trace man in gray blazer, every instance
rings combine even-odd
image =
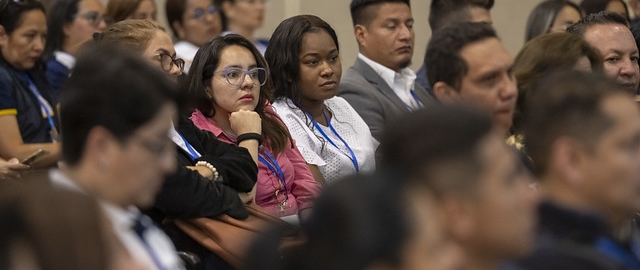
[[[359,47],[360,53],[354,64],[345,74],[342,78],[339,89],[339,95],[348,101],[368,125],[374,138],[380,140],[385,124],[392,121],[405,113],[427,106],[434,100],[425,89],[415,83],[416,74],[409,68],[413,51],[414,43],[413,18],[411,12],[409,0],[352,0],[350,8],[354,27],[354,31]]]

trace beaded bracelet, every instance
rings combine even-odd
[[[213,172],[213,179],[214,181],[218,179],[219,175],[219,174],[216,168],[211,164],[206,161],[199,161],[194,165],[197,166],[202,166],[207,168]]]
[[[250,133],[245,133],[238,136],[236,140],[238,144],[245,140],[247,140],[254,139],[258,141],[258,145],[262,145],[263,141],[263,137],[261,134],[249,132]]]

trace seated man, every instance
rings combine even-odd
[[[640,115],[631,93],[616,83],[596,74],[572,71],[558,74],[544,80],[528,99],[528,116],[525,131],[529,152],[537,168],[540,188],[545,198],[539,210],[540,219],[538,240],[535,253],[520,262],[524,269],[640,269],[640,264],[633,244],[616,241],[612,233],[623,226],[640,208]]]
[[[601,12],[587,15],[577,23],[567,29],[567,32],[581,35],[583,39],[599,52],[603,60],[603,72],[609,77],[614,79],[630,91],[630,92],[637,93],[640,80],[640,70],[638,64],[639,52],[633,36],[627,24],[627,20],[618,14]]]
[[[389,126],[381,144],[381,167],[397,176],[394,180],[397,185],[399,179],[408,179],[402,182],[410,191],[429,190],[434,194],[436,208],[443,220],[445,235],[461,247],[465,261],[461,269],[497,269],[503,261],[527,254],[533,243],[535,219],[535,209],[537,204],[536,193],[528,188],[532,180],[513,152],[504,142],[501,129],[493,126],[489,117],[481,111],[469,108],[444,105],[415,112]]]
[[[457,102],[461,101],[476,106],[490,114],[495,126],[505,138],[511,126],[517,98],[517,85],[512,73],[513,59],[496,35],[494,30],[488,23],[476,23],[466,22],[452,25],[435,33],[429,44],[425,58],[429,81],[433,83],[433,91],[437,100],[443,103]]]
[[[51,171],[49,175],[54,184],[88,194],[98,199],[118,239],[136,261],[147,269],[184,269],[171,240],[147,217],[136,207],[150,207],[153,203],[165,177],[176,170],[175,149],[168,137],[172,117],[177,106],[173,102],[178,92],[161,71],[149,65],[146,61],[127,52],[105,47],[90,48],[80,56],[74,71],[62,91],[60,113],[63,133],[62,146],[62,159],[65,165],[59,170]]]

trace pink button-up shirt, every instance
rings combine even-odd
[[[260,147],[259,154],[271,163],[270,158],[263,151],[267,151],[274,157],[284,173],[286,185],[286,195],[283,187],[283,183],[269,167],[261,161],[258,165],[258,175],[255,202],[275,216],[285,216],[295,214],[304,209],[311,208],[314,200],[321,190],[321,186],[313,177],[305,161],[297,147],[288,144],[284,151],[275,155],[268,145]],[[199,110],[195,110],[190,118],[198,128],[212,132],[219,140],[227,143],[236,144],[235,138],[231,138],[223,132],[216,122],[202,114]],[[282,202],[288,194],[288,199],[283,206]]]

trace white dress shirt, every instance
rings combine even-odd
[[[415,72],[408,68],[403,69],[398,73],[374,61],[359,53],[358,58],[365,62],[368,65],[385,81],[394,92],[405,104],[410,109],[418,109],[422,107],[422,105],[419,101],[415,99],[411,92],[414,88],[416,76]]]
[[[130,206],[124,209],[106,201],[98,199],[106,217],[110,220],[114,232],[116,236],[134,259],[141,265],[145,266],[147,269],[184,269],[182,263],[172,242],[161,229],[155,226],[151,226],[145,231],[144,236],[151,250],[148,250],[144,242],[136,233],[133,228],[137,217],[143,214],[134,206]],[[58,170],[51,170],[49,175],[54,185],[78,192],[85,193],[79,186],[60,171]],[[156,265],[152,256],[155,256],[163,268],[161,268]]]

